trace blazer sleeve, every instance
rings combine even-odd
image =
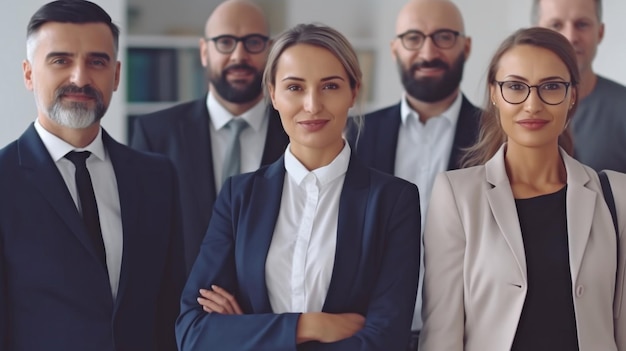
[[[180,305],[179,303],[185,277],[185,271],[183,253],[183,237],[180,205],[177,179],[173,166],[168,162],[170,168],[171,200],[171,217],[173,218],[171,227],[168,232],[169,236],[169,245],[158,298],[158,304],[156,320],[156,339],[157,351],[173,351],[177,350],[173,327],[180,310]]]
[[[614,333],[618,351],[626,351],[626,233],[626,175],[615,172],[607,171],[610,180],[615,202],[619,232],[618,266],[616,286],[614,301]]]
[[[8,319],[8,309],[7,282],[4,252],[5,250],[4,245],[2,240],[3,236],[0,233],[0,350],[8,350],[8,335],[9,328]]]
[[[424,278],[422,316],[424,324],[420,337],[419,351],[462,351],[464,347],[464,282],[463,273],[464,267],[465,235],[453,189],[446,174],[442,173],[436,177],[431,196],[424,234],[424,262],[425,274]]]
[[[301,345],[297,350],[304,351],[405,351],[408,344],[418,285],[420,258],[420,243],[421,221],[418,190],[414,184],[408,184],[393,199],[394,203],[390,210],[391,214],[383,230],[387,238],[380,269],[375,286],[370,295],[364,328],[353,336],[333,343],[323,343],[315,342]]]
[[[228,178],[217,199],[210,224],[201,246],[199,255],[193,267],[183,292],[181,302],[181,313],[176,324],[176,335],[178,347],[182,351],[191,350],[252,351],[264,350],[287,351],[296,350],[296,330],[299,313],[276,314],[268,313],[260,314],[226,315],[205,312],[197,301],[200,288],[209,288],[212,283],[224,288],[235,296],[239,296],[234,253],[235,238],[234,227],[238,219],[233,216],[231,192],[232,188],[232,180]]]

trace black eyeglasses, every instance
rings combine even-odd
[[[233,52],[237,46],[238,42],[242,42],[246,51],[252,54],[260,53],[266,48],[269,37],[259,34],[250,34],[242,37],[238,37],[231,35],[222,35],[211,38],[205,38],[205,40],[209,40],[214,42],[217,50],[221,53],[225,54],[229,54]]]
[[[458,36],[462,35],[460,32],[448,29],[440,29],[428,35],[416,30],[410,30],[402,34],[396,35],[401,41],[403,46],[408,50],[419,50],[423,45],[427,37],[430,37],[436,47],[443,49],[448,49],[454,46],[456,43]]]
[[[540,99],[545,103],[549,105],[557,105],[562,103],[565,99],[567,95],[568,89],[571,84],[570,82],[552,81],[536,85],[529,85],[525,83],[517,81],[495,81],[500,87],[501,95],[506,102],[513,104],[520,104],[527,100],[531,92],[531,88],[535,88]]]

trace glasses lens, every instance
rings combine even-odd
[[[233,51],[237,43],[237,40],[233,37],[227,36],[224,36],[216,38],[215,43],[217,50],[223,53],[229,53]]]
[[[437,47],[445,49],[453,47],[455,45],[457,36],[455,32],[447,30],[443,30],[433,33],[431,37]]]
[[[408,32],[401,36],[402,43],[405,48],[409,50],[416,50],[420,48],[423,44],[425,37],[425,35],[419,32]]]
[[[521,103],[526,100],[529,94],[529,86],[521,82],[509,81],[501,83],[501,92],[504,100],[510,103],[515,104]]]
[[[264,50],[266,45],[267,40],[265,37],[258,35],[253,35],[246,37],[244,40],[244,44],[247,51],[251,53],[258,53]]]
[[[538,90],[539,94],[543,101],[549,104],[559,104],[564,101],[567,93],[567,85],[563,82],[547,82],[539,85]]]

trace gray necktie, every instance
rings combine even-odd
[[[238,117],[232,119],[227,125],[230,132],[230,136],[227,147],[224,160],[222,178],[222,183],[229,177],[241,173],[241,152],[240,135],[243,130],[248,127],[248,123],[243,118]]]

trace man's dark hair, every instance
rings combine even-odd
[[[112,21],[111,17],[99,6],[91,1],[83,0],[57,0],[43,5],[31,18],[27,27],[27,39],[36,34],[41,26],[49,22],[71,23],[75,24],[98,23],[106,24],[110,29],[114,39],[115,51],[118,52],[119,34],[119,28]]]

